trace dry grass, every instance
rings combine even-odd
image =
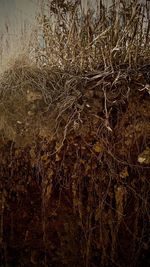
[[[29,157],[31,166],[44,173],[41,184],[42,190],[42,210],[43,240],[45,247],[45,252],[49,250],[46,225],[48,208],[53,200],[51,196],[53,186],[59,185],[60,191],[70,190],[73,213],[76,217],[81,236],[81,247],[82,261],[81,266],[89,267],[96,254],[101,266],[123,266],[128,254],[133,267],[144,246],[148,247],[149,239],[144,237],[148,231],[148,227],[143,220],[149,220],[149,188],[148,173],[149,167],[147,159],[143,165],[138,161],[143,153],[148,151],[150,131],[148,121],[149,117],[148,104],[150,77],[149,61],[150,57],[150,41],[149,0],[139,5],[137,1],[113,1],[113,5],[108,10],[100,0],[100,6],[95,11],[89,10],[85,15],[82,11],[82,6],[80,2],[67,1],[67,5],[62,1],[47,1],[44,7],[41,3],[41,11],[37,21],[38,25],[32,36],[26,55],[13,63],[0,77],[0,126],[1,136],[5,143],[9,140],[16,145],[30,148]],[[64,259],[66,251],[62,249],[60,259]],[[49,265],[45,256],[45,266]],[[119,259],[119,254],[126,258]]]
[[[145,64],[149,62],[150,50],[149,46],[150,38],[149,33],[150,29],[149,10],[149,1],[143,1],[140,5],[138,1],[113,1],[113,4],[109,8],[101,1],[98,7],[93,10],[89,9],[85,15],[82,6],[78,0],[76,4],[72,4],[72,1],[67,1],[67,5],[63,3],[66,1],[47,1],[47,4],[43,7],[42,5],[42,12],[39,14],[38,21],[40,29],[40,37],[37,43],[37,60],[39,64],[45,63],[51,66],[58,66],[61,68],[75,73],[100,69],[113,71],[121,65],[125,65],[131,68],[135,68],[142,64]]]

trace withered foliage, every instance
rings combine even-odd
[[[149,100],[150,94],[149,37],[148,4],[139,4],[135,1],[131,2],[121,1],[113,4],[108,11],[100,1],[100,11],[95,18],[90,10],[84,15],[79,12],[80,3],[64,5],[64,1],[51,1],[48,6],[53,14],[54,25],[51,29],[51,17],[42,13],[39,23],[43,28],[45,47],[36,46],[35,62],[31,63],[27,55],[16,61],[1,74],[0,83],[0,194],[0,242],[2,266],[51,266],[55,267],[78,266],[95,267],[100,266],[107,267],[143,266],[148,267],[150,263],[149,255],[150,235],[150,183],[149,179],[150,165],[150,119]],[[67,16],[68,24],[62,24]],[[77,19],[80,14],[83,20]]]

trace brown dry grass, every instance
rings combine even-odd
[[[46,1],[47,5],[42,6],[42,11],[38,18],[43,49],[41,49],[41,43],[37,42],[37,61],[40,63],[45,62],[51,66],[58,66],[63,69],[67,69],[73,73],[75,73],[100,69],[109,70],[119,69],[119,65],[125,65],[131,68],[149,62],[150,50],[149,46],[150,38],[149,33],[150,29],[149,10],[149,1],[143,1],[140,5],[138,1],[112,1],[112,5],[108,8],[107,3],[100,1],[99,7],[93,9],[88,9],[87,13],[84,13],[80,1],[77,1],[76,4],[72,4],[72,1],[67,1],[67,5],[62,1]]]
[[[149,33],[150,28],[149,13],[149,1],[140,4],[136,1],[115,1],[108,10],[100,0],[100,9],[96,9],[95,14],[89,9],[86,15],[82,12],[80,1],[74,5],[69,0],[67,5],[62,1],[48,1],[46,5],[41,7],[41,12],[38,18],[38,32],[34,30],[26,56],[16,60],[1,76],[0,83],[0,110],[1,118],[0,125],[2,145],[10,139],[14,153],[18,153],[29,146],[30,151],[28,157],[32,168],[37,168],[42,178],[41,186],[42,190],[42,216],[43,238],[45,253],[44,266],[48,266],[48,257],[45,251],[49,250],[47,232],[47,213],[50,217],[54,215],[48,210],[53,200],[52,193],[59,184],[60,191],[71,195],[72,206],[71,211],[76,218],[81,236],[81,266],[89,267],[96,254],[101,266],[124,266],[128,263],[133,267],[141,252],[149,243],[149,238],[144,236],[148,233],[148,225],[143,222],[149,219],[149,182],[148,177],[149,165],[140,163],[138,159],[142,152],[148,151],[150,132],[148,121],[149,117],[148,104],[150,76],[149,63],[150,58]],[[60,251],[60,260],[67,261],[65,249]],[[39,42],[39,30],[42,37]],[[64,242],[60,233],[60,242]],[[59,198],[59,206],[63,205]],[[19,145],[18,151],[14,145]],[[7,173],[7,167],[2,170]],[[129,254],[130,261],[126,260]],[[140,126],[142,121],[144,129]],[[97,266],[95,261],[92,266]]]

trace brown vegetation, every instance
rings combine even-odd
[[[117,266],[122,267],[129,266],[148,267],[150,263],[149,255],[150,189],[149,177],[150,165],[150,112],[149,107],[150,83],[149,10],[148,2],[140,4],[136,1],[127,5],[126,1],[114,2],[108,11],[100,0],[100,10],[96,9],[96,17],[90,9],[84,16],[80,9],[80,3],[64,5],[64,1],[53,1],[49,5],[49,13],[44,14],[44,6],[38,22],[43,35],[42,47],[34,31],[34,38],[30,44],[27,55],[18,59],[1,74],[0,85],[0,152],[1,172],[0,195],[0,230],[1,236],[0,241],[2,266],[15,266],[19,267],[46,266],[84,266],[89,267],[104,266]],[[51,19],[55,22],[52,28]]]

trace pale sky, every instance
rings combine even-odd
[[[18,25],[18,23],[21,19],[25,20],[25,19],[29,21],[30,24],[34,23],[34,19],[35,11],[37,7],[37,4],[38,0],[0,0],[0,32],[6,20],[9,21],[12,26],[14,26],[14,24],[17,24]],[[86,13],[87,6],[95,6],[97,0],[81,0],[82,6]],[[110,0],[109,0],[104,1],[109,4]]]
[[[10,31],[14,31],[19,25],[21,22],[22,21],[26,20],[27,21],[31,24],[34,23],[35,9],[36,11],[37,3],[36,5],[37,0],[0,0],[0,31],[4,31],[3,30],[5,27],[5,23],[8,23],[10,28]]]
[[[30,34],[30,30],[34,26],[35,22],[35,17],[37,5],[37,0],[0,0],[0,68],[2,68],[2,65],[14,55],[19,53],[20,50],[21,52],[22,47],[26,45],[28,41],[28,37]],[[27,33],[22,35],[23,25],[26,24],[27,26]],[[25,43],[22,37],[23,35],[25,39]]]

